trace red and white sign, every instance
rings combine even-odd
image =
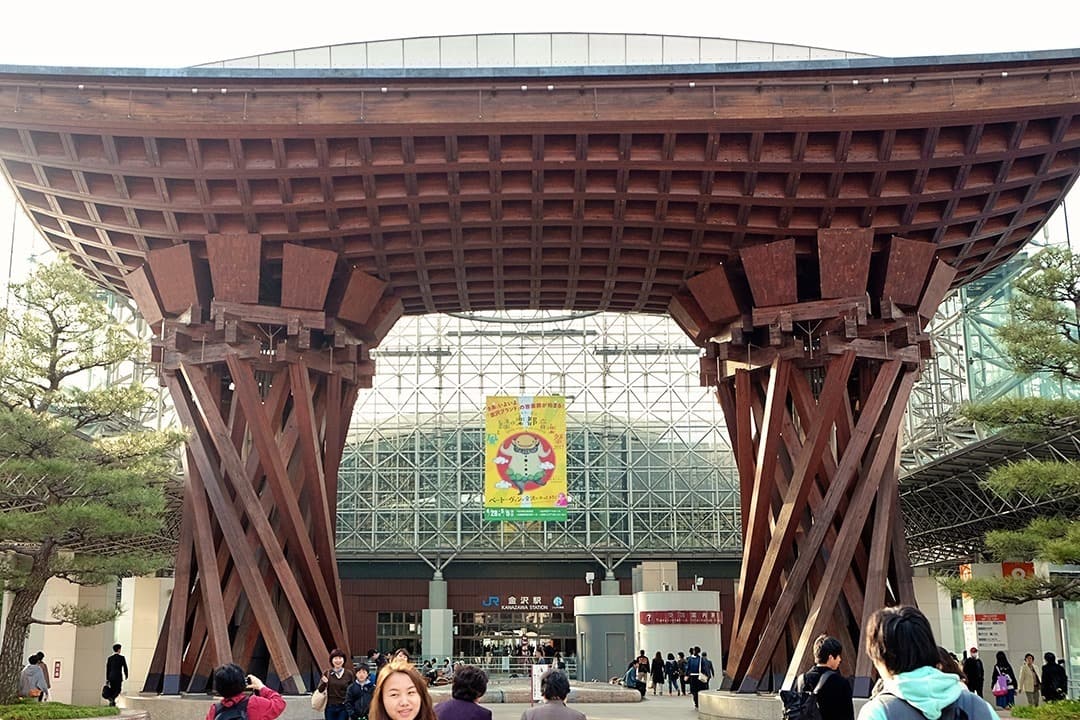
[[[639,614],[639,624],[646,625],[701,624],[720,624],[722,620],[722,612],[715,610],[670,610],[666,611],[648,610],[641,610]]]
[[[964,625],[965,642],[969,646],[977,647],[984,651],[1009,650],[1007,639],[1007,617],[1005,613],[977,613],[973,614],[965,614],[963,619]]]
[[[1020,579],[1031,578],[1035,576],[1034,564],[1031,562],[1001,562],[1002,572],[1002,577],[1007,578],[1011,577]]]

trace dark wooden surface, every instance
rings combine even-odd
[[[881,253],[894,235],[930,244],[957,272],[954,287],[1011,258],[1057,206],[1080,166],[1076,58],[1044,63],[1015,56],[979,65],[743,72],[738,75],[554,78],[551,89],[492,78],[390,79],[188,79],[182,93],[172,80],[137,74],[90,78],[66,74],[0,74],[0,168],[50,244],[69,253],[97,282],[128,294],[123,277],[155,250],[190,242],[196,261],[208,258],[205,236],[260,234],[265,260],[279,278],[286,244],[336,252],[350,267],[388,284],[406,313],[543,307],[663,313],[689,279],[723,266],[733,279],[743,276],[741,249],[793,238],[798,258],[813,254],[818,230],[872,232],[874,253]],[[821,275],[827,283],[844,278],[842,270]]]

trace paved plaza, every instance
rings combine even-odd
[[[588,719],[613,720],[683,720],[695,720],[698,716],[693,706],[690,696],[649,696],[643,702],[627,703],[570,703],[569,706],[584,713]],[[493,711],[493,720],[520,720],[522,713],[531,706],[527,704],[508,703],[485,705]]]

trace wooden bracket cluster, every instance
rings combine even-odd
[[[872,669],[859,654],[860,629],[868,614],[886,602],[913,602],[914,596],[898,500],[898,431],[910,391],[932,349],[925,327],[955,278],[955,270],[934,257],[934,246],[894,237],[875,249],[872,229],[820,230],[815,254],[798,256],[791,239],[742,249],[742,268],[716,268],[697,277],[709,277],[708,287],[688,281],[687,292],[672,301],[672,316],[705,351],[700,368],[701,383],[715,387],[728,425],[739,475],[744,549],[726,670],[727,686],[745,692],[777,689],[807,664],[813,639],[825,631],[841,639],[845,657],[857,658],[858,687],[868,687]],[[800,273],[821,280],[814,297],[802,296],[796,280]]]
[[[349,646],[336,560],[334,526],[337,477],[352,409],[360,389],[371,386],[375,368],[369,353],[401,315],[401,302],[388,292],[387,284],[339,262],[335,252],[284,245],[280,266],[264,266],[260,235],[208,235],[204,260],[190,243],[148,253],[148,264],[128,275],[128,284],[145,318],[157,329],[151,352],[189,436],[186,460],[186,487],[173,595],[144,690],[169,694],[205,691],[214,666],[231,661],[252,669],[288,693],[304,692],[316,683],[330,648]]]

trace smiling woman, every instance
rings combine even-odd
[[[370,720],[436,720],[431,698],[428,692],[426,683],[413,665],[408,662],[390,662],[381,672],[371,701],[369,716]]]

